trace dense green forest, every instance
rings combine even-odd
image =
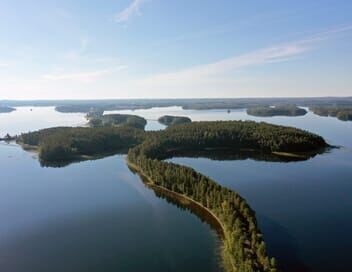
[[[247,109],[247,113],[248,115],[264,117],[279,116],[302,116],[308,113],[305,109],[300,108],[295,105],[279,105],[277,106],[272,106],[274,107],[266,106],[252,107]]]
[[[214,181],[188,167],[166,162],[162,160],[175,154],[181,150],[202,150],[212,148],[224,148],[231,149],[252,148],[269,153],[273,151],[288,152],[307,152],[328,146],[322,137],[298,129],[272,125],[265,123],[234,121],[227,122],[198,122],[170,127],[164,131],[152,134],[141,144],[129,150],[128,157],[129,163],[143,176],[148,179],[151,186],[156,186],[185,196],[199,203],[217,217],[221,223],[224,233],[224,243],[223,254],[225,266],[228,271],[277,271],[275,259],[269,258],[266,252],[266,246],[261,233],[257,226],[255,215],[244,199],[234,192],[219,185]]]
[[[249,121],[219,121],[217,122],[197,122],[172,126],[162,131],[150,132],[127,126],[109,126],[89,128],[76,128],[64,127],[54,128],[23,134],[18,138],[18,142],[24,144],[38,146],[40,160],[45,163],[72,161],[81,156],[92,156],[129,150],[128,155],[129,165],[142,175],[149,185],[153,188],[178,195],[189,199],[200,205],[216,219],[221,227],[224,241],[223,254],[224,263],[228,271],[277,271],[275,259],[271,258],[267,255],[265,242],[256,222],[255,214],[243,198],[233,191],[221,186],[209,178],[197,172],[191,168],[164,161],[165,159],[178,154],[184,150],[204,152],[219,149],[224,149],[238,153],[242,149],[255,150],[263,154],[270,154],[274,152],[316,152],[320,149],[328,146],[324,140],[319,136],[299,129]]]
[[[323,138],[315,134],[310,133],[303,130],[290,127],[269,124],[264,122],[244,121],[209,121],[205,122],[194,122],[187,124],[172,126],[162,131],[156,133],[150,138],[149,142],[153,140],[158,143],[158,150],[153,150],[153,152],[159,152],[160,156],[166,157],[170,151],[174,150],[176,144],[178,149],[192,150],[224,148],[231,150],[248,149],[269,153],[276,152],[280,152],[301,153],[314,151],[326,147],[327,145]]]
[[[62,127],[46,129],[35,132],[27,133],[20,135],[17,141],[21,144],[39,147],[39,158],[43,164],[49,164],[59,162],[68,162],[76,160],[84,156],[95,156],[104,154],[108,154],[120,152],[126,152],[130,148],[141,142],[145,137],[143,130],[138,129],[125,126],[120,127],[104,127],[98,128],[66,127]]]
[[[158,117],[158,122],[166,126],[174,125],[179,124],[190,123],[193,121],[190,118],[181,116],[175,116],[165,115],[159,118]]]
[[[144,129],[147,123],[147,121],[143,118],[135,115],[121,114],[114,114],[100,115],[96,113],[94,115],[90,114],[88,117],[90,126],[94,127],[113,126],[127,126],[142,129]]]
[[[154,142],[158,143],[158,149],[152,152],[158,152],[158,158],[163,159],[184,151],[190,152],[209,151],[219,149],[226,149],[229,153],[237,154],[244,149],[255,151],[262,154],[270,154],[274,152],[305,153],[317,152],[327,145],[322,137],[299,129],[269,124],[263,122],[259,123],[252,121],[217,121],[215,122],[195,122],[173,126],[159,132],[145,132],[144,130],[128,126],[108,126],[87,128],[75,127],[63,127],[51,128],[23,134],[18,137],[18,142],[27,145],[40,147],[40,159],[51,161],[69,159],[81,155],[91,155],[103,153],[129,147],[141,143],[145,138],[149,144]],[[65,157],[55,156],[51,149],[62,149],[65,147]],[[174,149],[177,144],[177,150]]]
[[[16,110],[16,109],[11,107],[5,106],[0,106],[0,113],[8,113]]]
[[[320,116],[330,116],[335,117],[342,121],[352,121],[352,106],[348,107],[342,106],[321,106],[319,107],[311,107],[310,110],[314,112],[316,114]]]

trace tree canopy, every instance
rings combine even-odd
[[[251,107],[247,109],[247,113],[248,115],[264,117],[279,116],[301,116],[307,114],[307,112],[305,109],[297,107],[296,105],[280,105],[276,106],[272,106],[274,107],[266,106]]]
[[[277,271],[276,261],[268,256],[263,236],[258,227],[254,212],[243,198],[235,192],[218,184],[213,180],[197,172],[191,168],[163,161],[163,159],[171,157],[181,150],[196,151],[219,149],[233,150],[235,153],[242,149],[248,149],[257,150],[264,154],[270,154],[274,152],[316,152],[320,149],[328,146],[322,137],[299,129],[250,121],[219,121],[215,122],[195,122],[169,127],[163,131],[151,132],[125,125],[82,128],[75,128],[63,127],[47,129],[21,135],[18,139],[20,143],[39,146],[39,156],[43,162],[69,161],[78,156],[117,152],[128,148],[128,159],[129,165],[139,172],[153,187],[171,192],[190,199],[204,208],[220,222],[224,237],[223,257],[228,271],[259,271],[272,272]]]
[[[174,125],[179,124],[191,123],[193,121],[190,118],[181,116],[176,116],[164,115],[158,119],[158,122],[166,126]]]

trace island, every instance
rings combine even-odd
[[[113,126],[77,128],[60,127],[23,134],[17,139],[18,143],[37,148],[40,160],[46,163],[68,161],[117,152],[127,152],[127,162],[130,168],[141,176],[146,185],[157,192],[166,194],[176,200],[187,201],[202,209],[218,223],[223,242],[222,257],[226,271],[277,271],[276,259],[268,256],[263,236],[259,229],[254,212],[245,200],[237,193],[220,185],[215,181],[188,167],[164,161],[181,152],[198,151],[230,150],[235,154],[244,149],[257,151],[264,154],[273,154],[305,156],[309,156],[329,146],[322,137],[296,128],[274,125],[262,122],[244,121],[216,121],[214,122],[196,122],[171,126],[167,129],[155,132],[147,132],[142,129],[128,126]]]
[[[335,117],[342,121],[352,121],[352,106],[347,106],[349,107],[343,106],[314,106],[316,107],[311,107],[310,110],[315,114],[321,116],[328,116]]]
[[[89,125],[93,127],[112,126],[127,126],[137,128],[144,129],[147,123],[147,121],[142,117],[134,115],[122,114],[110,114],[104,115],[99,112],[95,112],[93,113],[87,114],[87,118],[89,121]]]
[[[0,113],[9,113],[15,111],[16,109],[11,107],[5,106],[0,106]]]
[[[247,109],[247,114],[249,115],[261,117],[284,116],[302,116],[308,113],[305,109],[297,107],[296,105],[279,105],[277,106],[265,106],[251,107]]]
[[[165,115],[159,118],[158,117],[158,122],[166,126],[169,126],[179,124],[191,123],[193,121],[190,118],[181,116],[175,116]]]

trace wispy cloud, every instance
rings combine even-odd
[[[70,52],[66,53],[65,58],[72,61],[76,61],[81,59],[83,55],[85,55],[87,51],[87,48],[89,44],[89,40],[87,38],[83,38],[80,40],[80,44],[78,49],[69,51]]]
[[[42,75],[42,79],[53,81],[78,81],[84,83],[88,83],[93,82],[114,72],[123,70],[127,68],[127,66],[119,66],[114,68],[101,70],[83,72],[59,73],[55,73]]]
[[[144,3],[148,0],[133,0],[130,5],[120,12],[115,15],[114,17],[114,21],[118,23],[122,23],[126,22],[132,17],[136,15],[141,15],[141,13],[140,9],[143,3]]]
[[[10,67],[9,66],[11,65],[8,63],[1,63],[0,61],[0,68]]]
[[[317,43],[332,38],[337,34],[352,30],[352,26],[346,26],[338,28],[331,29],[300,40],[276,45],[266,48],[261,49],[248,53],[232,57],[208,64],[188,68],[177,72],[165,73],[154,75],[143,80],[143,82],[152,85],[157,85],[184,84],[188,82],[194,83],[195,80],[224,75],[224,74],[243,68],[274,63],[285,62],[294,59],[294,58],[314,49]]]

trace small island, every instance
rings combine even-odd
[[[277,106],[265,106],[251,107],[247,109],[247,114],[249,115],[261,117],[286,116],[302,116],[308,113],[305,109],[297,107],[296,105],[279,105]]]
[[[127,126],[135,128],[144,129],[147,123],[147,121],[143,118],[139,116],[134,115],[122,114],[110,114],[104,115],[99,112],[95,112],[93,113],[87,114],[87,118],[89,121],[89,125],[92,127],[97,127],[116,126],[114,127],[123,126]]]
[[[15,111],[16,109],[11,107],[5,106],[0,106],[0,113],[9,113]]]
[[[352,121],[352,108],[351,106],[345,107],[347,106],[314,106],[316,107],[311,107],[310,110],[315,114],[320,116],[324,116],[329,117],[327,116],[334,117],[335,117],[342,121]]]
[[[179,124],[183,124],[190,123],[193,121],[190,118],[181,116],[176,116],[164,115],[158,119],[158,122],[166,126],[176,125]]]

